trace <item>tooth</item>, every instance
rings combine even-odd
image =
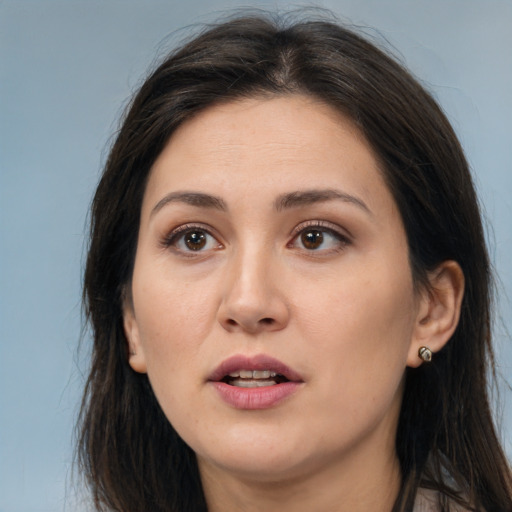
[[[253,378],[255,379],[259,379],[263,378],[264,379],[268,379],[270,376],[270,371],[266,370],[264,371],[253,371]]]
[[[240,377],[243,378],[252,378],[253,376],[253,371],[249,370],[240,370]]]
[[[272,380],[262,380],[258,381],[255,381],[257,387],[261,387],[270,386],[276,385],[276,382]]]
[[[238,387],[249,388],[261,387],[270,386],[276,385],[276,382],[272,380],[248,380],[238,379],[231,382],[231,385]]]
[[[238,371],[233,372],[229,373],[229,376],[235,378],[240,377],[240,372]]]
[[[277,376],[277,373],[275,372],[270,372],[270,375],[268,376],[272,377],[272,378]]]

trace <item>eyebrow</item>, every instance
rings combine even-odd
[[[370,215],[373,215],[370,209],[362,199],[347,193],[334,189],[315,189],[311,190],[297,191],[281,195],[275,201],[274,206],[277,211],[309,205],[317,203],[325,202],[334,200],[338,200],[352,204],[358,207]]]
[[[373,215],[371,211],[364,201],[357,197],[347,193],[334,189],[315,189],[311,190],[296,191],[280,195],[274,202],[274,207],[276,211],[280,211],[334,200],[338,200],[352,204],[358,207],[367,213]],[[150,216],[154,215],[165,206],[170,203],[179,202],[193,206],[203,208],[209,208],[221,211],[228,211],[227,204],[222,198],[205,193],[195,192],[172,192],[163,197],[154,207],[151,212]]]
[[[170,203],[179,202],[198,207],[214,209],[222,211],[227,211],[228,209],[224,200],[218,197],[208,194],[196,192],[172,192],[163,197],[154,207],[151,212],[150,216],[154,215],[165,206]]]

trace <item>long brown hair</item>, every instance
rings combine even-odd
[[[123,291],[130,280],[135,255],[142,198],[152,165],[175,130],[184,121],[209,106],[237,98],[298,93],[313,96],[353,119],[366,137],[380,161],[382,172],[399,208],[407,234],[413,278],[418,287],[427,286],[426,274],[444,260],[456,260],[463,270],[466,286],[459,325],[451,340],[429,365],[408,369],[396,444],[404,482],[393,511],[410,511],[419,486],[439,490],[441,510],[450,510],[449,499],[472,509],[502,512],[512,510],[510,469],[494,429],[487,391],[488,368],[493,369],[491,339],[491,275],[477,199],[463,151],[449,123],[436,102],[400,64],[362,37],[336,23],[321,20],[288,22],[261,15],[235,18],[206,29],[172,54],[149,76],[133,100],[109,156],[92,204],[90,242],[84,282],[84,307],[94,335],[92,363],[82,405],[78,451],[80,466],[88,480],[97,510],[198,512],[207,510],[193,451],[182,441],[162,413],[146,376],[134,372],[127,363],[127,345],[122,326]]]

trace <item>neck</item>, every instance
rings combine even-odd
[[[200,462],[201,477],[209,512],[276,512],[286,510],[297,512],[365,512],[369,510],[391,511],[400,487],[400,470],[398,460],[394,452],[387,456],[376,456],[380,451],[369,453],[371,464],[363,463],[358,454],[352,460],[349,455],[341,464],[337,461],[318,469],[313,463],[311,471],[281,479],[270,481],[242,475]]]

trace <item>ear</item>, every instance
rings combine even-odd
[[[133,370],[139,373],[147,373],[146,361],[143,349],[140,340],[139,330],[131,298],[125,297],[123,301],[123,324],[125,336],[128,344],[128,362]]]
[[[453,334],[458,324],[464,291],[464,275],[458,263],[454,261],[445,261],[429,274],[430,288],[422,293],[419,299],[418,310],[407,361],[407,365],[411,367],[419,367],[423,362],[418,353],[421,347],[428,347],[434,354],[443,348]]]

